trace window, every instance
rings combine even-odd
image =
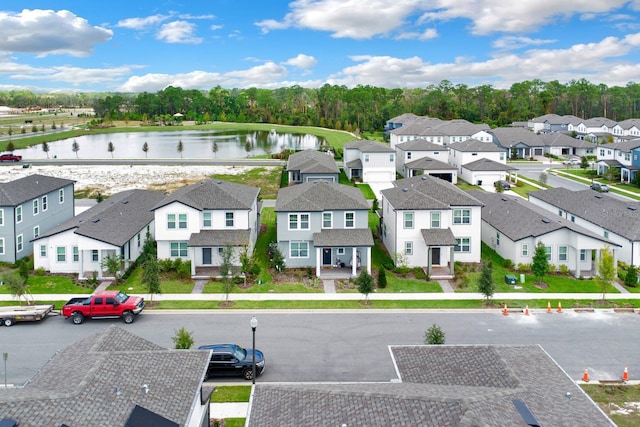
[[[39,201],[38,199],[34,199],[32,203],[33,203],[33,216],[38,215],[39,211]]]
[[[365,162],[369,162],[369,154],[365,154]]]
[[[66,248],[64,247],[60,247],[60,246],[56,248],[57,260],[57,262],[66,262]]]
[[[609,232],[605,230],[604,232],[604,236],[605,238],[609,238]]]
[[[290,257],[293,258],[307,258],[308,256],[308,242],[290,242]]]
[[[389,158],[390,162],[394,162],[394,154],[390,154]]]
[[[322,223],[322,228],[332,228],[332,212],[323,212]]]
[[[223,247],[219,247],[218,249],[218,253],[221,257],[222,256],[224,252],[224,248]]]
[[[0,254],[4,255],[5,253],[5,240],[4,238],[0,238]]]
[[[567,246],[559,246],[558,251],[558,261],[566,261],[567,259]]]
[[[545,249],[547,256],[547,261],[551,262],[552,260],[552,247],[550,246],[546,246]]]
[[[573,215],[571,215],[571,222],[575,222],[575,216]]]
[[[73,262],[79,262],[79,250],[77,246],[73,246],[72,250],[73,252]]]
[[[23,249],[23,235],[21,234],[17,236],[16,244],[17,246],[17,252],[21,252]]]
[[[137,243],[137,244],[138,249],[141,245],[141,235],[139,232],[136,237]]]
[[[289,230],[309,230],[309,214],[289,214]]]
[[[528,250],[528,244],[522,244],[521,249],[521,256],[526,257],[530,256],[529,255]]]
[[[406,156],[407,160],[411,160],[412,156],[412,153],[411,152],[407,152]]]
[[[580,261],[586,261],[586,256],[587,250],[585,249],[581,249],[580,252]]]
[[[174,214],[168,214],[167,217],[167,228],[170,229],[175,229],[176,227],[176,215]]]
[[[432,229],[436,229],[440,228],[441,223],[440,220],[440,212],[438,211],[433,211],[435,212],[431,212],[431,227]]]
[[[39,226],[35,226],[33,230],[33,235],[34,239],[39,237]]]
[[[64,189],[60,189],[59,192],[59,202],[60,204],[64,203]]]
[[[345,228],[355,228],[355,213],[353,212],[346,212],[345,215]]]
[[[40,245],[40,257],[46,258],[47,256],[47,246],[45,245]]]
[[[345,255],[345,248],[337,248],[337,255]]]
[[[203,212],[203,227],[211,227],[212,225],[212,213],[210,212]]]
[[[453,223],[456,224],[470,224],[471,222],[471,210],[469,209],[454,209],[453,214]]]
[[[226,212],[225,215],[225,226],[228,227],[234,227],[234,213],[232,212]]]
[[[500,161],[504,161],[505,159],[505,153],[500,153]]]
[[[48,199],[46,195],[42,197],[42,212],[47,211],[48,207]]]
[[[470,239],[469,237],[465,237],[463,238],[456,238],[456,244],[454,248],[454,252],[469,253],[471,252]]]
[[[173,257],[186,257],[187,255],[187,243],[185,242],[171,242],[170,245],[170,256]]]
[[[558,214],[559,216],[563,216],[563,211],[562,210],[558,210]]]
[[[499,246],[500,244],[500,234],[498,231],[496,234],[496,245]]]
[[[91,256],[92,262],[98,262],[99,258],[99,254],[98,250],[92,250],[91,252]]]
[[[404,228],[407,229],[412,229],[414,226],[414,213],[412,212],[405,212],[404,215]]]
[[[179,214],[178,217],[178,228],[181,229],[186,229],[187,227],[187,214]]]
[[[4,209],[0,209],[0,226],[3,226],[4,224]]]
[[[406,242],[405,243],[405,254],[408,255],[413,255],[413,243],[412,241],[408,241]]]
[[[22,221],[22,206],[18,206],[17,208],[16,206],[16,223],[21,223]]]

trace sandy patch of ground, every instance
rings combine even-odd
[[[75,190],[80,191],[89,190],[92,195],[100,193],[106,196],[122,191],[133,189],[150,189],[171,192],[176,189],[208,178],[215,174],[241,174],[252,168],[235,166],[169,166],[147,165],[117,166],[94,165],[90,166],[32,166],[26,169],[19,166],[0,166],[0,182],[8,182],[34,174],[38,174],[68,179],[76,181]]]

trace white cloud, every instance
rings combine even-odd
[[[557,40],[545,39],[535,39],[527,37],[517,36],[506,36],[495,40],[492,44],[493,47],[500,50],[513,50],[522,48],[528,46],[537,46],[547,44],[555,43]]]
[[[163,15],[159,14],[154,15],[142,18],[128,18],[120,21],[115,25],[118,27],[128,28],[138,30],[142,30],[148,27],[156,25],[164,21],[170,17]]]
[[[304,54],[299,54],[294,58],[292,58],[284,62],[284,64],[293,66],[302,69],[306,69],[313,68],[318,62],[313,56],[309,56]]]
[[[195,37],[194,34],[196,28],[195,24],[185,21],[174,21],[163,25],[156,35],[157,40],[162,40],[168,43],[197,44],[202,43],[202,38]]]
[[[93,50],[96,44],[109,41],[113,37],[113,32],[102,27],[90,25],[86,19],[81,18],[66,10],[56,12],[51,10],[30,10],[26,9],[19,13],[0,12],[0,52],[13,52],[30,53],[42,56],[53,54],[67,54],[80,57],[89,55]]]
[[[432,28],[430,28],[425,30],[425,31],[421,33],[415,32],[404,32],[395,37],[396,40],[411,39],[426,40],[430,40],[438,37],[438,31]]]

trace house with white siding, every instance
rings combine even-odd
[[[349,180],[354,179],[361,179],[363,183],[389,183],[396,179],[396,151],[385,144],[367,140],[359,140],[344,144],[343,161],[344,172]]]

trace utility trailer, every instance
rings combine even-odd
[[[26,306],[12,306],[0,307],[0,323],[8,327],[13,325],[18,322],[39,321],[45,318],[53,309],[53,305],[28,305]]]

